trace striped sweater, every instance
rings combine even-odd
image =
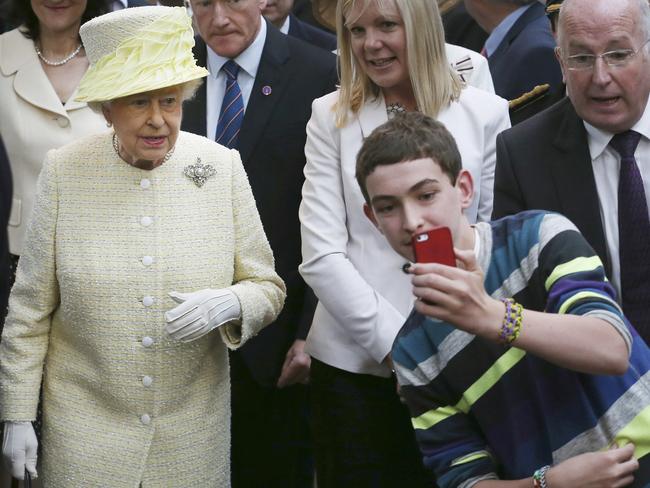
[[[630,369],[622,376],[587,375],[561,368],[515,347],[507,348],[456,329],[451,325],[413,312],[394,341],[392,355],[402,394],[408,405],[425,465],[436,475],[440,488],[455,487],[467,488],[484,479],[519,479],[531,476],[535,469],[547,464],[555,464],[580,453],[605,449],[613,443],[634,442],[641,467],[636,474],[635,487],[650,487],[650,350],[623,317],[599,259],[572,223],[560,215],[538,211],[530,211],[489,223],[478,224],[476,228],[480,246],[478,261],[485,273],[485,286],[488,293],[498,299],[512,297],[528,309],[557,313],[598,316],[614,326],[627,342],[630,350]]]

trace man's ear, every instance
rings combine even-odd
[[[381,229],[378,224],[377,220],[371,207],[366,203],[364,203],[363,208],[364,213],[365,215],[373,224],[379,231],[383,233]]]
[[[461,208],[464,210],[470,206],[473,200],[474,194],[474,188],[473,179],[470,172],[466,169],[462,169],[459,174],[455,185],[458,190],[460,194]]]

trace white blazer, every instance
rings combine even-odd
[[[337,91],[314,101],[307,129],[305,180],[300,213],[303,261],[299,270],[319,300],[307,342],[307,351],[314,357],[332,366],[352,372],[388,376],[391,370],[382,362],[391,349],[393,341],[413,303],[410,278],[401,271],[404,260],[389,245],[364,214],[362,208],[364,200],[355,178],[356,157],[364,138],[388,119],[383,97],[365,104],[356,116],[351,116],[347,125],[341,129],[335,128],[333,107],[338,97]],[[439,112],[438,120],[446,125],[457,141],[464,167],[471,172],[475,183],[475,199],[465,213],[470,221],[489,220],[491,215],[497,134],[510,126],[507,102],[497,96],[472,87],[465,87],[458,101]]]
[[[47,151],[64,145],[86,135],[107,131],[104,119],[100,114],[95,113],[84,103],[74,101],[76,91],[64,107],[43,70],[35,51],[33,41],[24,37],[18,29],[0,35],[0,134],[6,149],[12,172],[14,193],[9,224],[9,244],[11,253],[21,255],[26,227],[33,209],[37,180]]]

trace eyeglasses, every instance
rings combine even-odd
[[[648,38],[640,47],[635,50],[631,49],[622,49],[609,51],[598,55],[590,54],[578,54],[564,57],[567,68],[574,71],[582,70],[593,69],[597,59],[600,58],[610,67],[622,67],[632,60],[650,41]]]

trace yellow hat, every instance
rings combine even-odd
[[[135,94],[172,86],[207,76],[209,72],[204,68],[198,67],[192,53],[194,42],[191,20],[183,7],[150,6],[123,9],[94,18],[81,26],[80,33],[90,65],[80,83],[76,101],[107,101]]]

